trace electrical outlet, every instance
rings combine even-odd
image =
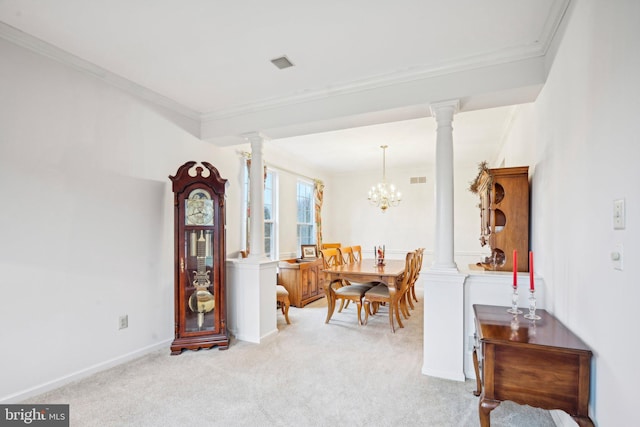
[[[128,327],[128,315],[124,315],[119,317],[119,329],[124,329]]]
[[[625,223],[625,199],[619,199],[614,201],[613,220],[614,229],[625,229],[626,224]]]

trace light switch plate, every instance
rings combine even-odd
[[[614,251],[611,254],[611,258],[613,266],[614,269],[622,271],[623,269],[623,245],[619,242],[615,247]]]
[[[614,199],[613,220],[614,229],[625,229],[625,203],[624,199],[619,199],[615,200]]]

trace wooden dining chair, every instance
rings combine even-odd
[[[353,258],[354,262],[361,262],[362,260],[362,250],[360,245],[355,245],[351,247],[352,249]]]
[[[380,303],[387,303],[388,307],[389,321],[391,329],[395,334],[395,329],[394,316],[400,328],[404,328],[400,316],[400,303],[401,299],[407,297],[405,295],[408,285],[414,274],[415,264],[415,252],[408,252],[405,259],[405,270],[400,282],[396,284],[396,291],[394,295],[391,294],[387,285],[382,283],[368,290],[363,297],[363,301],[365,316],[363,324],[366,325],[368,322],[369,313],[373,314],[377,313]]]
[[[413,267],[411,271],[408,279],[407,284],[398,300],[398,306],[400,313],[402,313],[407,320],[410,316],[409,306],[412,310],[416,308],[414,307],[412,299],[412,287],[413,289],[417,280],[418,274],[420,268],[418,263],[420,262],[419,249],[414,252]]]
[[[323,266],[326,270],[326,268],[331,268],[342,265],[344,264],[342,256],[338,248],[326,248],[319,251],[320,256],[323,261]],[[348,284],[348,282],[343,280],[344,281],[336,282],[330,285],[334,287],[334,288],[341,287]]]
[[[355,253],[352,247],[341,247],[337,249],[340,252],[343,264],[349,264],[355,262]],[[377,282],[357,282],[359,283],[352,282],[352,284],[356,284],[366,286],[369,288],[371,288],[379,283]],[[342,300],[338,312],[342,312],[343,308],[348,308],[350,300]]]
[[[354,301],[357,305],[358,324],[362,325],[362,299],[364,295],[371,287],[358,284],[353,284],[345,280],[337,280],[326,284],[326,292],[329,306],[327,318],[325,323],[328,323],[333,314],[333,310],[335,310],[335,303],[340,299],[341,305],[339,313],[342,309],[345,301]],[[322,249],[320,252],[323,262],[325,268],[332,268],[343,264],[342,260],[342,256],[338,248]]]
[[[289,293],[285,287],[280,284],[276,284],[276,296],[277,302],[281,310],[287,324],[291,324],[288,314],[290,305]]]
[[[281,310],[287,324],[291,324],[288,314],[290,305],[289,293],[285,286],[281,284],[279,273],[276,276],[276,296],[277,306],[279,306]]]
[[[413,301],[418,302],[415,290],[415,285],[417,281],[422,267],[423,261],[423,257],[425,248],[418,248],[416,251],[416,269],[412,283],[410,283],[409,288],[407,292],[407,301],[412,310],[414,308]]]
[[[349,264],[354,262],[353,252],[353,248],[351,247],[341,247],[337,249],[340,253],[342,259],[342,263],[345,264]]]
[[[326,249],[339,248],[341,247],[341,243],[335,242],[337,243],[322,243],[321,248],[322,249]]]

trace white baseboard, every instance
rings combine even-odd
[[[462,372],[458,372],[428,369],[423,366],[422,371],[423,375],[435,377],[443,379],[451,380],[455,381],[464,382],[466,379]]]
[[[566,412],[559,410],[551,410],[550,413],[553,420],[557,427],[574,427],[578,425]]]
[[[0,398],[0,403],[5,404],[18,403],[24,400],[47,392],[67,384],[87,377],[93,374],[135,359],[157,350],[164,348],[169,352],[170,345],[173,339],[169,339],[151,345],[97,364],[64,376],[13,394]]]

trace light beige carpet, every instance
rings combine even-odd
[[[71,426],[293,426],[478,426],[478,398],[473,395],[475,381],[457,382],[421,375],[423,315],[422,294],[419,289],[420,303],[405,322],[405,328],[390,332],[386,307],[370,319],[368,326],[358,326],[354,306],[334,315],[330,323],[325,325],[326,304],[324,299],[300,309],[290,308],[291,326],[285,323],[282,315],[278,313],[278,335],[259,345],[233,340],[227,351],[212,350],[188,351],[178,356],[169,356],[169,347],[29,400],[29,403],[70,403]],[[555,426],[547,411],[505,402],[491,413],[492,426]]]

